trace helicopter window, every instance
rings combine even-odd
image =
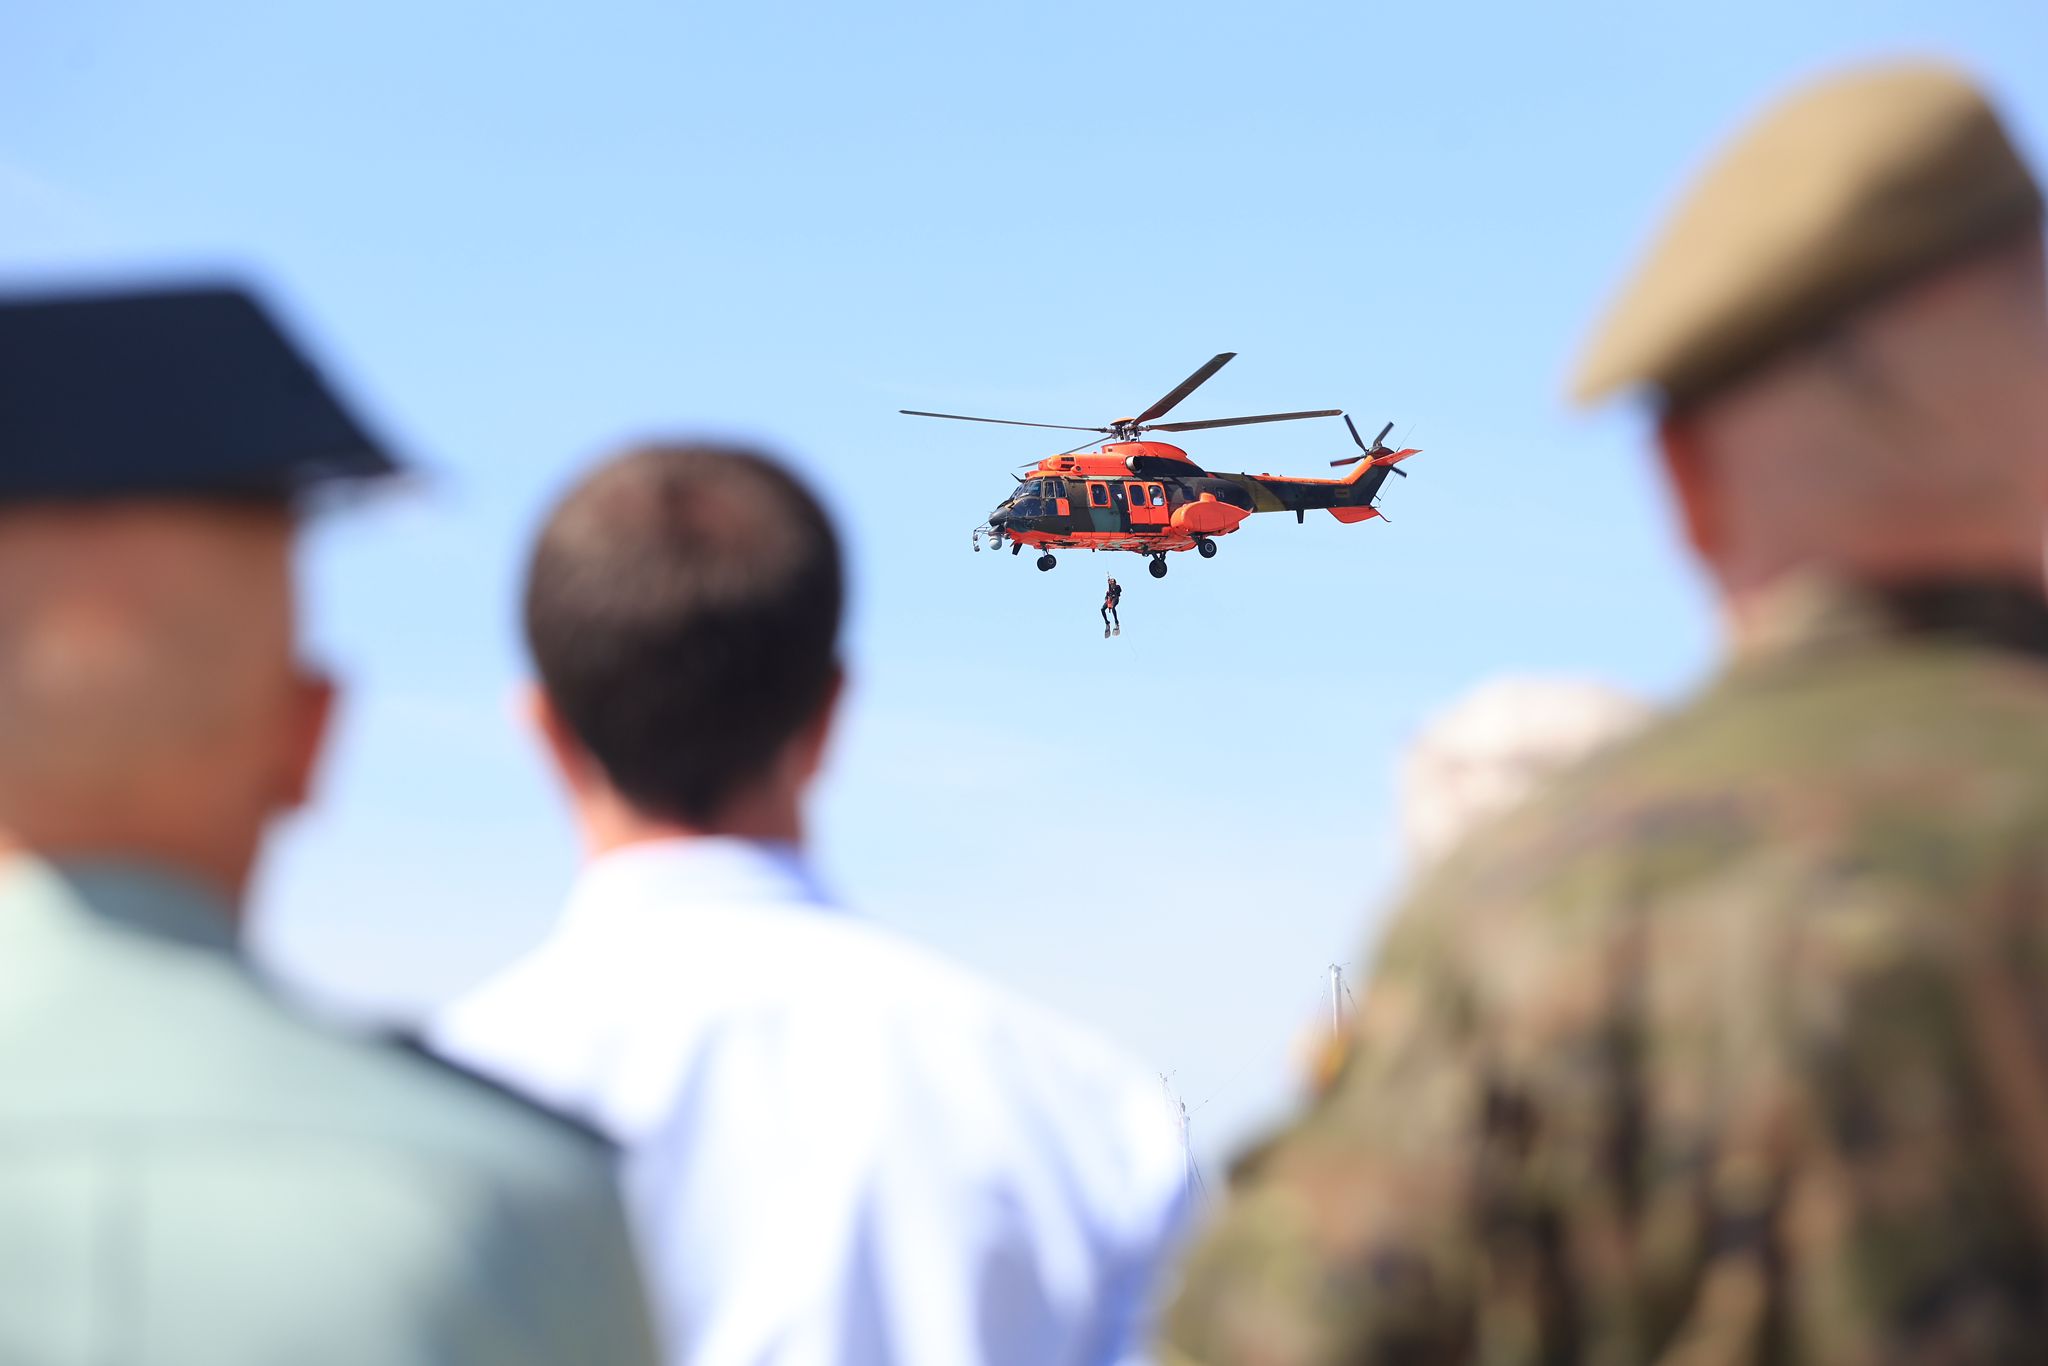
[[[1166,502],[1163,486],[1158,484],[1148,485],[1149,504],[1154,507],[1163,507]]]
[[[1107,485],[1100,483],[1089,483],[1089,501],[1091,506],[1100,507],[1107,507],[1110,503],[1109,489]]]

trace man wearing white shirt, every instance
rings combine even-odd
[[[531,714],[570,799],[589,862],[552,936],[524,959],[443,1014],[432,1031],[441,1051],[598,1127],[621,1146],[624,1183],[672,1362],[704,1365],[1111,1363],[1134,1360],[1184,1205],[1182,1153],[1171,1119],[1148,1076],[1080,1030],[835,904],[803,863],[802,798],[819,765],[842,685],[836,645],[844,590],[835,534],[812,495],[773,462],[731,448],[658,446],[635,450],[595,471],[556,507],[532,556],[524,618],[539,677]]]

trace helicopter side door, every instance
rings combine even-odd
[[[1097,532],[1113,533],[1123,530],[1121,490],[1115,485],[1105,480],[1088,480],[1086,487],[1086,512],[1085,529]]]
[[[1164,485],[1156,482],[1142,481],[1128,481],[1125,486],[1131,524],[1134,529],[1162,529],[1168,524],[1170,513]]]

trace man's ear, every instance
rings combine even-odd
[[[331,724],[338,688],[328,676],[306,669],[293,678],[277,799],[279,810],[294,810],[308,804]]]
[[[533,681],[522,685],[515,699],[515,709],[522,722],[539,743],[550,769],[572,794],[585,794],[600,775],[596,763],[541,685]]]
[[[1718,562],[1724,543],[1718,488],[1711,460],[1699,442],[1696,429],[1683,413],[1666,413],[1660,417],[1655,435],[1665,473],[1688,542],[1701,560],[1710,565]]]
[[[812,720],[798,734],[794,748],[799,781],[807,784],[821,769],[828,744],[835,730],[846,685],[846,676],[843,665],[835,663],[826,693]]]

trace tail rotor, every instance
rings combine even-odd
[[[1352,418],[1348,413],[1344,415],[1344,421],[1360,454],[1346,456],[1329,462],[1332,467],[1340,467],[1396,453],[1384,444],[1384,439],[1392,430],[1394,422],[1388,421],[1369,447],[1363,440]],[[1408,473],[1397,465],[1388,465],[1391,472],[1405,478]]]

